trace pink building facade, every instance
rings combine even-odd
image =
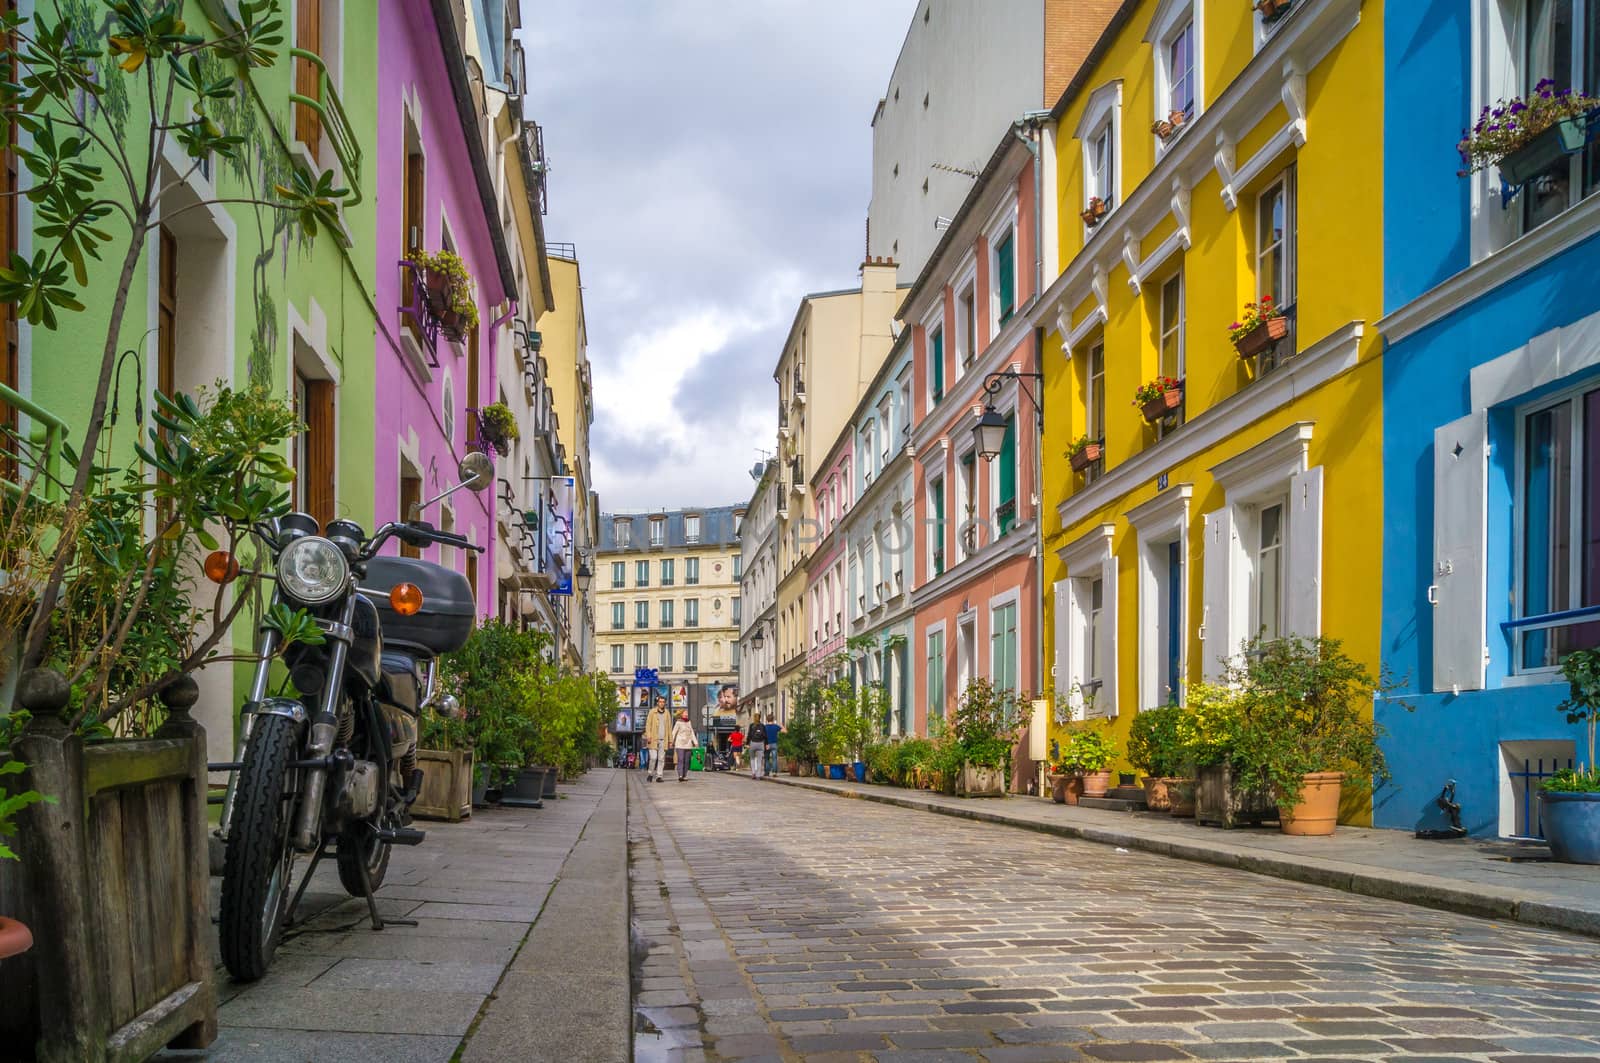
[[[853,503],[852,459],[854,447],[850,432],[844,432],[810,484],[814,497],[815,526],[809,530],[821,538],[807,563],[808,664],[816,664],[845,649],[848,605],[845,562],[846,544],[840,523]]]
[[[492,207],[497,200],[471,104],[459,32],[447,0],[390,0],[380,6],[378,22],[378,158],[395,161],[379,170],[376,193],[376,301],[381,315],[376,341],[375,508],[379,522],[412,515],[406,511],[457,483],[457,465],[477,440],[477,410],[496,395],[495,320],[515,307],[507,298],[515,289],[509,254]],[[463,260],[479,321],[452,339],[423,305],[415,272],[404,265],[416,251],[435,253],[451,249]],[[494,545],[494,492],[459,493],[420,512],[420,517],[486,548]],[[465,573],[472,582],[481,618],[497,614],[492,556],[434,546],[419,555]]]

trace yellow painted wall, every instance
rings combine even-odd
[[[1226,210],[1219,175],[1212,168],[1191,191],[1191,248],[1173,258],[1135,295],[1118,253],[1095,244],[1090,250],[1108,269],[1105,426],[1107,471],[1158,443],[1131,400],[1136,386],[1156,375],[1159,284],[1181,263],[1185,272],[1186,419],[1167,441],[1174,445],[1208,409],[1255,383],[1227,339],[1227,327],[1256,293],[1253,263],[1255,193],[1291,162],[1298,168],[1297,347],[1301,351],[1353,321],[1365,322],[1358,365],[1182,463],[1158,466],[1172,485],[1193,482],[1188,535],[1187,678],[1200,679],[1205,648],[1197,637],[1203,603],[1203,515],[1225,503],[1207,469],[1298,421],[1315,421],[1308,463],[1324,467],[1321,633],[1344,640],[1351,654],[1378,672],[1381,563],[1381,344],[1373,324],[1381,313],[1382,5],[1368,0],[1356,28],[1307,74],[1307,144],[1286,152],[1254,185],[1238,189],[1239,209]],[[1122,746],[1139,699],[1137,537],[1124,514],[1157,494],[1153,475],[1064,529],[1055,508],[1086,484],[1068,465],[1065,448],[1085,431],[1084,374],[1087,342],[1065,359],[1059,334],[1050,335],[1045,354],[1045,661],[1054,661],[1055,622],[1052,584],[1067,574],[1055,551],[1100,523],[1115,523],[1118,715],[1112,727]],[[1089,92],[1115,78],[1123,78],[1122,198],[1125,202],[1154,164],[1154,139],[1147,131],[1153,107],[1152,56],[1142,38],[1157,4],[1151,0],[1125,26],[1081,96],[1069,105],[1057,129],[1060,243],[1064,265],[1083,250],[1081,143],[1073,138]],[[1252,57],[1250,7],[1242,3],[1206,3],[1204,96],[1208,110]],[[1288,117],[1280,103],[1239,140],[1236,157],[1242,164]],[[1148,254],[1174,227],[1168,218],[1141,241],[1141,255]],[[1072,309],[1071,322],[1081,321],[1095,302],[1086,298]],[[1366,810],[1346,809],[1364,822]]]

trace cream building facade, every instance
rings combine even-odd
[[[740,674],[741,710],[748,714],[751,710],[763,717],[777,714],[776,662],[778,645],[772,631],[777,612],[778,567],[776,545],[779,462],[774,459],[761,462],[753,473],[757,482],[749,503],[740,520],[739,531],[743,568],[741,581]]]

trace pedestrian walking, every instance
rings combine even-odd
[[[671,721],[665,697],[658,697],[646,718],[645,735],[647,762],[646,766],[647,778],[652,778],[657,782],[662,781],[665,753],[668,746],[671,727]]]
[[[671,743],[673,747],[678,781],[686,780],[690,759],[690,751],[698,745],[696,733],[689,722],[689,713],[685,710],[680,712],[671,732]]]
[[[766,775],[766,729],[758,716],[753,715],[746,737],[746,743],[748,750],[751,778],[759,780]]]
[[[735,770],[739,767],[742,748],[745,738],[744,734],[736,729],[730,735],[728,741],[731,754],[732,765]]]
[[[766,716],[764,727],[765,737],[765,750],[769,759],[766,768],[768,774],[776,774],[776,764],[779,741],[779,735],[783,729],[775,720],[774,715],[769,712]]]

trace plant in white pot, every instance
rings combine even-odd
[[[956,791],[962,796],[1003,796],[1005,789],[1005,769],[1009,765],[1017,726],[1019,697],[1015,692],[994,687],[987,679],[978,678],[970,681],[959,699],[952,723],[952,733],[961,755],[962,765]]]

